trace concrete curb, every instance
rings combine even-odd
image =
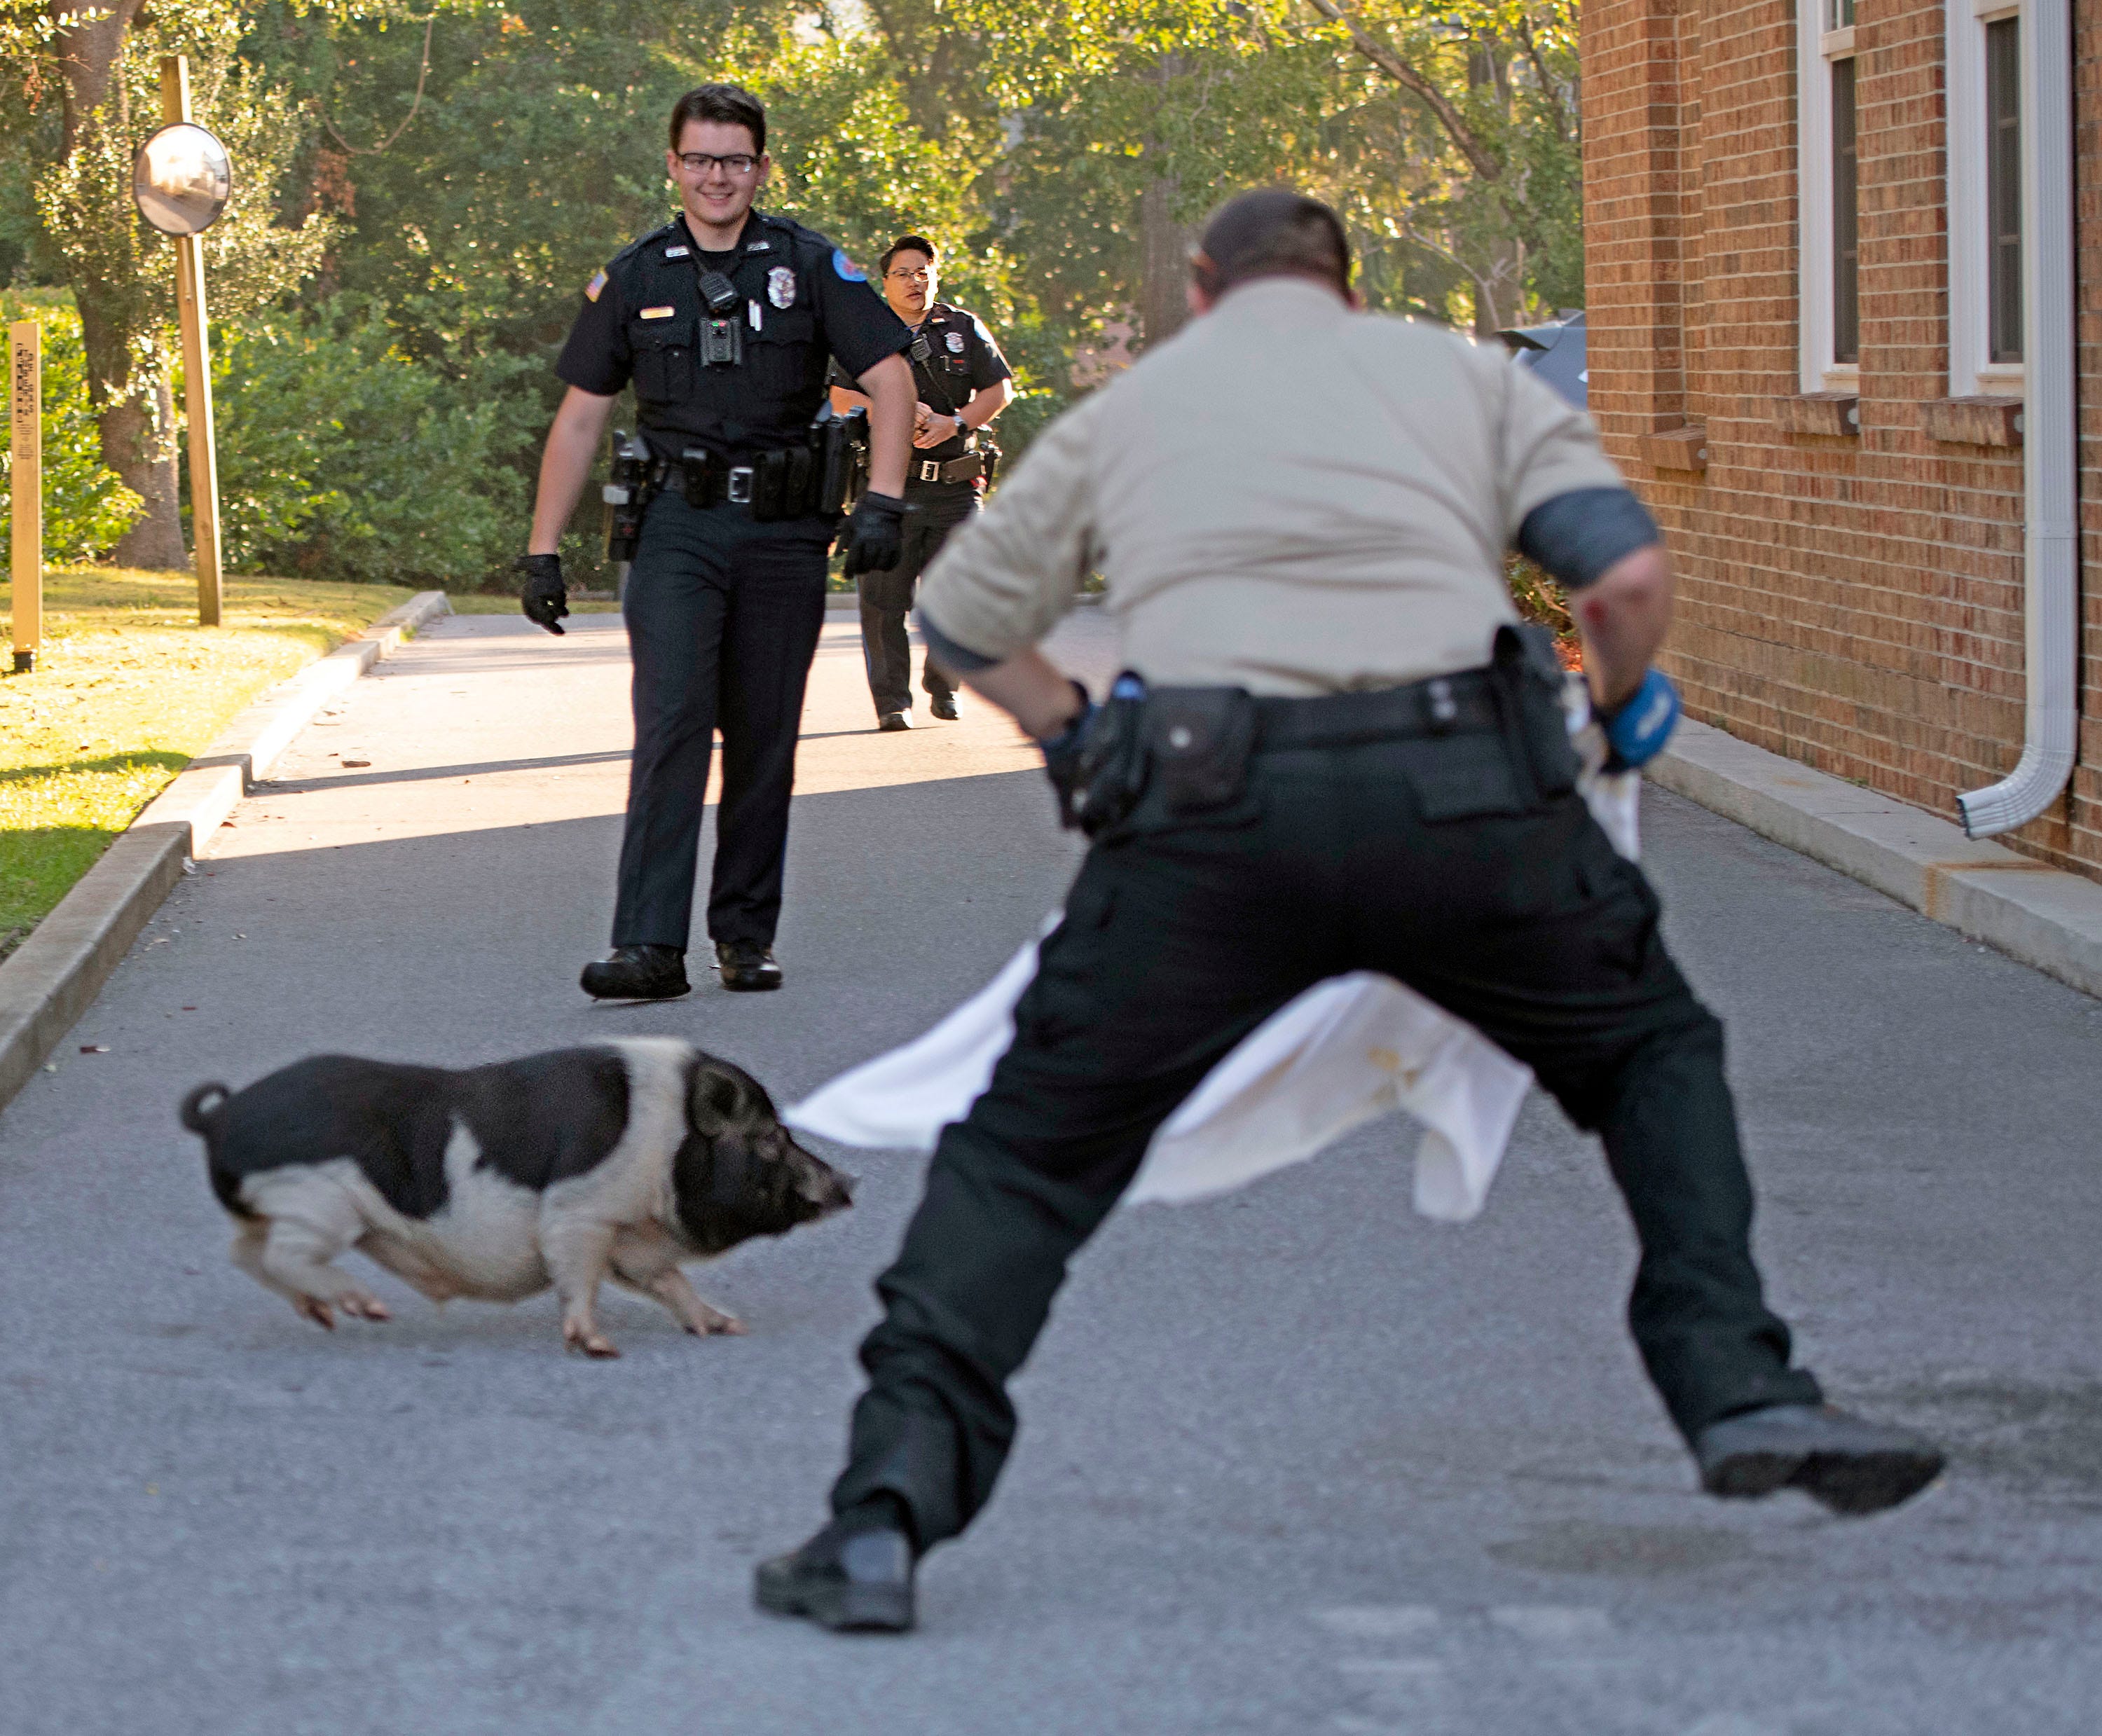
[[[242,712],[215,742],[150,803],[0,968],[0,1105],[12,1099],[89,1005],[149,919],[180,877],[187,861],[206,853],[215,831],[252,782],[259,779],[323,705],[426,623],[450,612],[445,592],[427,591],[392,611],[361,633],[278,684]]]
[[[1956,824],[1744,742],[1718,728],[1687,720],[1681,723],[1668,751],[1645,769],[1650,780],[1807,857],[1846,873],[1909,907],[2091,994],[2102,996],[2102,884],[2034,861],[1988,840],[1969,839]]]

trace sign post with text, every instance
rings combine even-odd
[[[11,405],[11,618],[14,673],[32,672],[41,642],[42,608],[42,507],[41,465],[41,327],[34,321],[14,323],[9,327],[9,374]]]

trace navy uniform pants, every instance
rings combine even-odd
[[[907,485],[907,500],[913,509],[905,520],[900,561],[892,568],[863,574],[858,580],[863,643],[869,684],[877,716],[911,709],[911,652],[907,622],[919,577],[931,563],[953,529],[978,511],[979,494],[970,483]],[[924,663],[923,684],[929,695],[953,695],[955,686],[931,660]]]
[[[632,658],[635,742],[612,942],[687,946],[691,923],[698,844],[715,733],[723,737],[722,783],[707,925],[712,940],[771,944],[778,923],[796,744],[807,678],[824,618],[827,558],[834,522],[821,516],[758,525],[746,507],[727,504],[698,511],[669,490],[650,503],[623,597]]]
[[[1234,1045],[1310,985],[1354,969],[1389,973],[1478,1028],[1532,1069],[1579,1127],[1598,1131],[1641,1247],[1629,1320],[1650,1375],[1682,1432],[1765,1403],[1817,1402],[1816,1381],[1790,1366],[1789,1331],[1765,1304],[1749,1245],[1754,1203],[1724,1074],[1722,1028],[1691,992],[1659,937],[1657,900],[1639,868],[1620,857],[1573,793],[1499,813],[1439,818],[1501,739],[1465,735],[1257,754],[1244,800],[1214,817],[1177,823],[1151,796],[1088,857],[1017,1012],[1015,1039],[966,1118],[943,1131],[900,1255],[876,1284],[885,1316],[861,1348],[871,1384],[853,1414],[848,1466],[832,1493],[836,1512],[885,1490],[908,1504],[923,1547],[960,1532],[990,1496],[1018,1426],[1005,1385],[1031,1351],[1071,1260],[1131,1181],[1154,1132]]]

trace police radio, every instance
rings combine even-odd
[[[704,366],[738,365],[742,360],[742,297],[726,276],[717,270],[701,272],[698,281],[706,311],[702,324],[700,363]]]

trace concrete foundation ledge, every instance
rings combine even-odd
[[[1740,741],[1721,729],[1687,720],[1674,733],[1670,748],[1646,769],[1652,782],[1863,882],[1913,909],[2088,993],[2102,996],[2102,884],[2037,862],[1989,840],[1972,840],[1954,823]]]
[[[215,833],[252,781],[260,778],[326,702],[423,626],[450,612],[445,592],[420,592],[349,640],[273,688],[246,709],[141,813],[0,968],[0,1105],[13,1097],[85,1011],[192,858],[207,853]]]

